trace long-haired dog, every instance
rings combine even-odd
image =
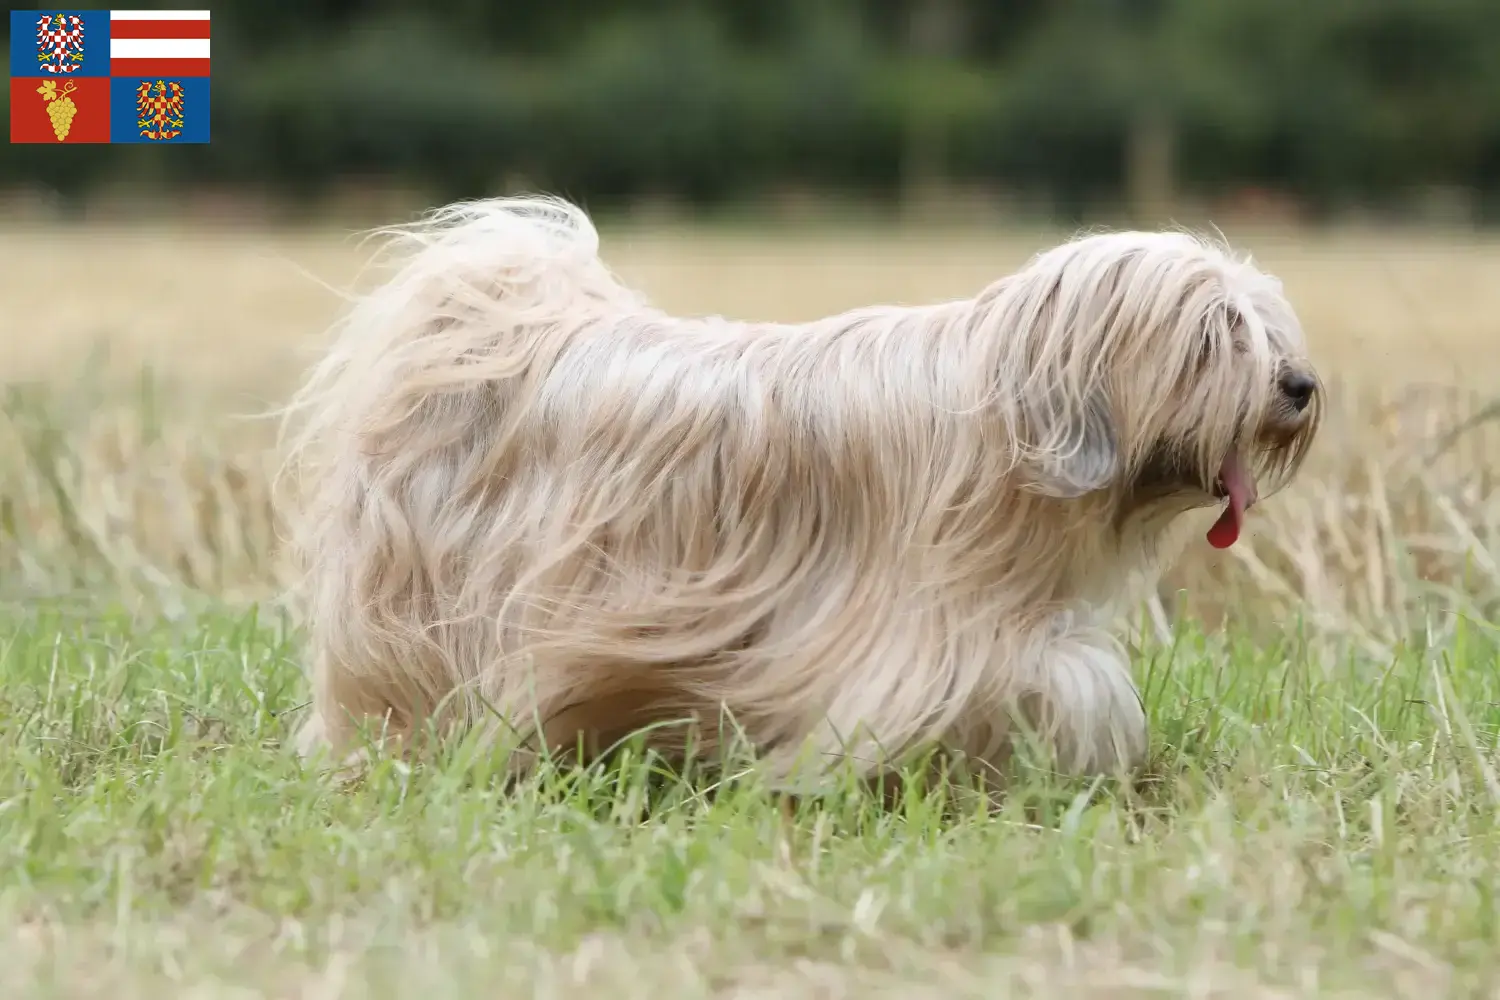
[[[871,775],[924,747],[998,766],[1023,733],[1039,739],[1061,771],[1088,774],[1135,767],[1147,751],[1146,719],[1124,652],[1105,626],[1182,540],[1186,511],[1224,505],[1208,540],[1232,545],[1252,502],[1289,481],[1315,435],[1320,388],[1281,284],[1215,243],[1179,233],[1094,234],[1054,248],[967,300],[920,306],[874,306],[799,325],[669,316],[626,287],[600,262],[597,233],[581,209],[551,198],[455,204],[396,232],[410,250],[394,278],[357,303],[292,407],[291,467],[301,475],[293,548],[302,561],[313,701],[302,748],[352,752],[366,721],[401,741],[480,726],[510,730],[532,749],[595,752],[634,732],[664,751],[710,750],[733,734],[783,783],[801,766],[849,762]]]

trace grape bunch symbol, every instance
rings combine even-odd
[[[72,81],[67,82],[64,89],[59,91],[55,81],[46,80],[37,90],[46,104],[46,110],[51,122],[55,136],[59,142],[64,141],[69,133],[72,121],[78,112],[77,106],[69,95],[76,87]]]

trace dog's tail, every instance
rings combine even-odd
[[[421,402],[517,375],[545,362],[544,353],[560,349],[567,336],[599,313],[646,306],[644,300],[614,277],[599,258],[599,235],[583,209],[559,198],[535,196],[457,202],[436,210],[414,223],[374,231],[386,244],[374,260],[390,277],[354,303],[332,330],[332,343],[283,412],[282,445],[290,466],[307,457],[307,447],[332,435],[378,433],[380,422],[408,419]]]
[[[560,306],[570,308],[581,300],[603,298],[613,300],[630,295],[599,261],[599,234],[583,209],[558,197],[533,196],[456,202],[435,210],[414,224],[378,229],[374,235],[387,238],[386,253],[401,266],[395,277],[365,303],[390,318],[405,310],[420,315],[427,324],[442,320],[493,319],[496,306],[503,306],[507,320],[549,319],[547,312]]]

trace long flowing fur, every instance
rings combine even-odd
[[[1212,502],[1203,491],[1153,488],[1153,470],[1167,469],[1205,488],[1230,446],[1251,447],[1271,415],[1277,371],[1304,353],[1297,321],[1274,279],[1189,234],[1117,233],[1084,237],[1043,254],[971,299],[918,307],[871,306],[799,326],[668,316],[619,282],[600,261],[596,230],[578,207],[546,198],[454,204],[393,235],[407,254],[394,278],[356,304],[292,407],[289,468],[297,474],[294,547],[301,560],[314,706],[302,746],[348,751],[365,720],[410,739],[422,725],[508,727],[538,746],[596,748],[649,725],[696,718],[698,726],[658,726],[657,745],[713,749],[727,717],[777,777],[844,759],[868,771],[931,744],[999,764],[1024,721],[1047,740],[1063,769],[1088,773],[1133,765],[1145,753],[1145,721],[1124,654],[1105,629],[1110,611],[1158,567],[1184,510]],[[1311,437],[1312,420],[1253,456],[1274,487],[1293,472]]]

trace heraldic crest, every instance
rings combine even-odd
[[[181,135],[184,127],[184,88],[179,82],[158,81],[142,81],[136,89],[137,126],[142,137],[154,140],[168,140]]]
[[[84,19],[77,15],[59,14],[43,14],[37,21],[37,57],[40,70],[45,73],[65,74],[75,72],[84,61]]]

